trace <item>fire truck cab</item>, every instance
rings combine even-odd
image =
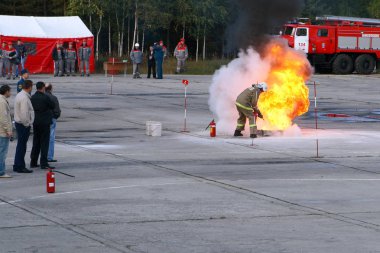
[[[336,74],[349,74],[355,72],[359,74],[369,74],[373,72],[380,59],[380,20],[372,19],[330,16],[325,16],[316,18],[317,23],[313,24],[309,21],[305,20],[293,22],[285,25],[281,37],[287,40],[290,47],[300,50],[306,53],[310,62],[315,68],[317,72],[324,70],[331,70]]]

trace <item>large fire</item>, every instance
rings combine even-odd
[[[277,41],[273,41],[266,49],[264,58],[268,58],[271,63],[271,68],[267,79],[268,87],[268,91],[260,95],[258,106],[264,117],[265,121],[261,127],[264,130],[285,130],[292,126],[293,120],[307,112],[309,108],[309,90],[305,83],[310,77],[312,73],[311,66],[302,52],[298,52]]]

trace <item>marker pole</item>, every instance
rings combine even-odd
[[[317,99],[317,95],[316,82],[314,82],[314,104],[315,120],[316,137],[316,157],[319,158],[319,147],[318,130],[318,114]]]

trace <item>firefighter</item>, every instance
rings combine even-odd
[[[131,51],[130,56],[131,60],[133,64],[133,77],[134,79],[138,78],[142,78],[140,76],[140,71],[139,73],[140,66],[143,60],[143,54],[139,47],[140,46],[139,43],[136,43],[134,49]]]
[[[66,68],[66,72],[67,76],[71,76],[70,75],[74,76],[75,74],[75,66],[77,58],[77,54],[75,49],[73,47],[73,42],[69,42],[69,46],[68,49],[65,50]]]
[[[176,74],[178,74],[184,71],[185,62],[188,57],[188,49],[185,43],[185,39],[183,38],[182,38],[175,49],[174,54],[174,55],[177,59],[177,67]]]
[[[8,46],[8,50],[6,52],[8,60],[7,63],[8,66],[6,67],[7,71],[7,79],[10,79],[12,75],[13,81],[16,77],[16,69],[18,66],[18,56],[17,51],[13,46],[12,42],[9,42]]]
[[[5,63],[7,59],[6,59],[5,55],[6,49],[6,43],[7,42],[3,41],[1,46],[0,49],[0,77],[1,77],[5,76],[3,75],[4,71],[3,73],[5,67]]]
[[[237,109],[239,113],[239,118],[237,122],[237,127],[235,131],[234,136],[242,136],[244,135],[240,132],[244,130],[247,118],[249,119],[250,131],[250,138],[257,138],[257,134],[256,115],[262,120],[263,116],[257,106],[260,94],[267,91],[267,84],[263,82],[246,89],[237,97],[236,103]]]
[[[87,40],[83,40],[82,45],[79,49],[79,53],[78,55],[80,62],[80,66],[81,76],[84,76],[85,72],[87,77],[90,75],[89,64],[91,53],[91,48],[87,46]]]
[[[59,76],[63,76],[63,70],[64,72],[63,66],[65,57],[64,50],[60,41],[58,41],[56,45],[56,49],[55,47],[52,54],[52,57],[54,61],[54,77]]]

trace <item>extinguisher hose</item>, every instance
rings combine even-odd
[[[205,130],[207,130],[210,126],[212,123],[213,121],[214,123],[214,118],[208,125]]]
[[[53,170],[53,172],[64,175],[70,177],[75,178],[75,176],[68,174],[55,170]]]

